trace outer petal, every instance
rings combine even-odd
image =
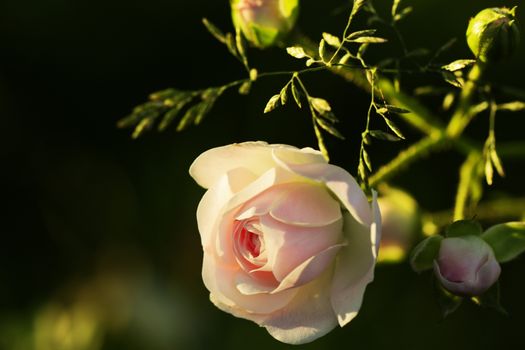
[[[274,153],[276,163],[291,172],[318,182],[324,183],[337,197],[358,222],[365,225],[370,225],[372,221],[372,217],[370,207],[367,199],[364,193],[355,180],[347,171],[339,167],[329,164],[318,163],[308,164],[293,164]]]
[[[293,300],[284,308],[275,312],[265,319],[262,324],[274,338],[285,343],[294,344],[302,344],[310,342],[328,333],[338,324],[330,304],[330,297],[329,288],[332,275],[332,269],[328,268],[322,276],[308,284],[301,287]]]
[[[224,146],[211,149],[203,153],[194,161],[189,170],[190,174],[198,184],[205,188],[210,188],[224,174],[230,170],[236,168],[244,168],[248,169],[256,175],[260,175],[275,165],[272,155],[272,150],[277,150],[286,155],[287,159],[291,158],[300,163],[315,162],[319,161],[320,156],[318,152],[311,149],[306,149],[300,150],[294,147],[286,145],[269,145],[264,142],[259,141],[257,142],[248,142]]]
[[[203,247],[208,247],[216,226],[217,220],[221,217],[224,207],[233,196],[238,189],[246,186],[255,180],[255,176],[247,170],[242,168],[232,170],[220,177],[216,184],[205,193],[200,202],[197,209],[197,221]]]
[[[237,283],[239,283],[238,275],[246,273],[239,268],[233,268],[221,265],[220,261],[209,255],[204,254],[202,276],[205,285],[215,300],[227,306],[241,309],[248,313],[253,313],[266,314],[274,312],[288,305],[295,295],[298,290],[290,289],[276,294],[262,293],[247,295],[242,294],[237,288]],[[260,288],[259,283],[253,288]],[[247,278],[242,281],[247,284]]]
[[[366,287],[373,279],[374,275],[374,270],[380,238],[380,213],[378,208],[375,193],[372,205],[373,211],[374,221],[370,227],[361,225],[350,215],[346,214],[344,218],[344,230],[348,243],[345,247],[342,248],[337,258],[332,287],[331,303],[341,327],[351,321],[357,314],[360,308]]]

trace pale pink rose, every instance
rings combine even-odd
[[[191,166],[190,173],[197,183],[208,190],[203,197],[197,210],[197,219],[204,252],[202,276],[212,301],[217,307],[238,317],[245,318],[265,327],[272,336],[283,342],[297,344],[309,342],[327,333],[337,325],[344,326],[358,314],[367,284],[372,281],[380,233],[380,215],[375,197],[372,206],[354,179],[343,169],[327,163],[319,151],[308,148],[300,149],[284,145],[269,145],[263,142],[248,142],[211,149],[200,155]]]
[[[475,296],[480,295],[490,288],[498,279],[501,271],[500,266],[495,257],[493,250],[484,240],[477,236],[463,236],[461,237],[452,237],[443,239],[439,250],[438,257],[434,262],[434,270],[436,275],[444,288],[453,293],[458,295]]]

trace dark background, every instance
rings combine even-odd
[[[262,328],[219,311],[210,302],[200,277],[201,249],[194,213],[203,191],[193,181],[186,171],[194,158],[208,148],[235,142],[258,140],[316,147],[308,115],[288,106],[263,117],[262,111],[268,98],[281,88],[288,78],[270,78],[256,84],[247,98],[230,91],[223,96],[201,126],[177,134],[172,127],[163,133],[151,132],[133,141],[128,130],[118,130],[115,123],[152,92],[163,88],[197,89],[245,77],[242,67],[205,31],[200,18],[207,17],[223,29],[231,28],[227,1],[144,1],[2,0],[0,7],[0,122],[1,198],[4,203],[0,219],[0,350],[159,349],[206,349],[211,346],[258,349],[290,348],[272,339]],[[415,275],[406,264],[378,267],[375,282],[369,286],[360,315],[347,327],[339,329],[303,348],[488,349],[524,345],[525,307],[522,258],[505,265],[501,279],[503,306],[511,312],[508,317],[467,304],[443,322],[432,294],[430,275]],[[453,36],[460,40],[442,59],[444,63],[470,56],[463,37],[468,18],[484,7],[520,4],[519,1],[440,1],[405,1],[416,9],[400,26],[410,48],[423,47],[435,50]],[[328,140],[334,162],[355,173],[360,134],[364,127],[368,95],[326,72],[304,78],[312,94],[330,99],[348,141]],[[410,190],[424,210],[443,210],[452,206],[461,156],[450,151],[427,158],[396,178],[394,183]],[[332,11],[346,1],[303,1],[299,27],[317,40],[321,32],[341,33],[347,14],[332,15]],[[525,51],[521,45],[516,56],[493,69],[491,80],[523,89]],[[507,193],[524,196],[523,161],[504,160],[508,177],[497,180],[488,197]],[[254,65],[262,71],[300,68],[301,64],[275,48],[264,52],[250,51]],[[498,142],[523,139],[523,113],[501,115],[497,127]],[[371,152],[376,165],[388,160],[408,144],[375,144]],[[483,116],[468,129],[480,142],[486,137],[488,120]],[[371,51],[372,57],[399,55],[399,46],[393,45]],[[403,81],[410,89],[429,77],[409,77]],[[404,125],[410,144],[420,136]],[[390,1],[376,1],[377,7],[387,12]],[[525,19],[524,8],[518,9],[518,19]],[[440,104],[428,101],[438,114]],[[362,17],[355,25],[358,30],[364,25]],[[384,27],[381,34],[393,38]]]

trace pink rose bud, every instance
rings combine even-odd
[[[437,259],[434,262],[434,270],[436,275],[443,287],[452,293],[457,295],[474,296],[481,295],[493,285],[498,279],[501,269],[492,249],[484,240],[477,236],[470,235],[466,236],[445,238],[441,243]]]
[[[231,0],[232,19],[236,27],[240,29],[248,41],[258,47],[264,48],[275,44],[280,40],[292,29],[296,21],[299,7],[299,0]]]

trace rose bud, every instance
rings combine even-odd
[[[492,249],[484,240],[477,236],[471,235],[455,237],[446,238],[442,240],[437,259],[434,262],[434,272],[444,288],[453,294],[465,296],[477,296],[482,294],[487,290],[498,280],[501,269]]]
[[[231,0],[231,11],[232,17],[235,27],[240,29],[247,40],[257,47],[264,48],[275,44],[281,40],[293,27],[297,18],[299,7],[299,0]]]
[[[483,62],[498,61],[511,56],[514,52],[519,43],[520,35],[518,27],[515,20],[515,13],[516,7],[511,9],[505,8],[489,8],[483,10],[470,20],[466,34],[468,46],[477,58]]]
[[[366,286],[373,280],[380,229],[380,215],[375,196],[371,204],[352,176],[343,169],[327,163],[321,152],[308,148],[299,149],[284,145],[269,145],[263,142],[245,142],[211,149],[200,155],[191,166],[190,173],[197,183],[208,189],[197,208],[197,221],[204,253],[202,276],[212,302],[221,310],[252,321],[266,328],[273,337],[285,343],[298,344],[309,342],[327,333],[338,325],[343,326],[352,320],[359,312]]]
[[[380,247],[378,257],[378,262],[385,263],[394,263],[403,260],[411,247],[415,237],[421,226],[417,202],[408,194],[401,190],[388,187],[386,188],[381,188],[381,195],[378,199],[378,204],[381,212],[382,222],[382,230]]]

